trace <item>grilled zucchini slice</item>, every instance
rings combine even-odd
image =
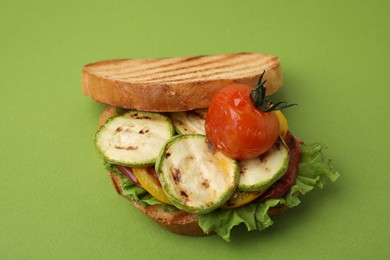
[[[170,114],[171,119],[174,126],[175,126],[176,130],[179,134],[201,134],[205,135],[205,120],[207,112],[207,109],[196,109],[194,110],[182,112],[175,112]]]
[[[232,195],[237,187],[239,175],[238,165],[236,161],[226,156],[221,152],[213,153],[209,146],[205,136],[198,134],[189,134],[187,135],[178,135],[169,140],[162,150],[159,158],[156,163],[156,171],[166,194],[172,203],[178,208],[188,212],[201,214],[209,212],[224,204]]]
[[[289,157],[289,151],[287,146],[280,137],[276,143],[264,154],[259,157],[251,159],[239,161],[240,173],[240,178],[238,188],[238,190],[243,191],[262,191],[266,189],[283,176],[286,171],[288,167]]]
[[[105,160],[110,163],[133,167],[148,166],[154,164],[162,147],[174,134],[174,129],[169,117],[158,113],[135,111],[130,111],[124,114],[110,118],[97,132],[95,138],[95,144],[97,149]]]

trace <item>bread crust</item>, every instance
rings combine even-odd
[[[194,236],[202,236],[213,235],[214,233],[206,234],[200,227],[198,223],[198,217],[196,214],[188,213],[184,211],[180,210],[174,211],[165,211],[161,205],[153,205],[146,207],[141,206],[140,204],[130,199],[130,197],[123,195],[121,185],[122,187],[121,179],[116,175],[109,171],[109,176],[111,179],[114,187],[118,194],[121,195],[128,200],[140,211],[152,220],[158,224],[162,227],[174,233],[183,235]],[[103,125],[106,120],[111,117],[116,115],[116,108],[112,106],[108,106],[103,112],[99,120],[99,126]],[[268,209],[268,214],[271,216],[282,213],[287,207],[285,204],[281,206],[275,207]]]
[[[200,227],[198,223],[198,217],[196,214],[188,213],[184,211],[180,210],[174,211],[165,211],[161,205],[153,205],[146,207],[141,206],[140,204],[130,199],[129,197],[122,194],[121,183],[120,178],[111,172],[108,173],[118,194],[124,196],[128,200],[140,211],[156,223],[162,227],[174,233],[182,235],[195,236],[204,236],[213,235],[214,233],[206,234]],[[275,207],[268,209],[268,214],[271,216],[282,213],[288,206],[283,205],[281,206]]]
[[[128,196],[124,196],[128,200],[133,203],[136,208],[155,222],[164,228],[174,233],[183,235],[196,236],[204,236],[206,235],[203,231],[198,224],[198,215],[189,213],[180,210],[174,211],[165,211],[161,205],[153,205],[146,207],[144,207],[132,200]],[[123,196],[121,187],[121,182],[120,178],[111,172],[108,173],[110,177],[118,194]]]
[[[267,94],[269,95],[277,91],[282,85],[282,76],[279,58],[274,56],[257,53],[236,53],[232,54],[156,59],[144,59],[110,60],[89,64],[84,67],[82,73],[82,88],[83,94],[89,96],[96,101],[114,106],[139,110],[162,112],[184,111],[208,107],[213,96],[218,90],[229,84],[244,84],[255,87],[261,73],[266,70],[264,77],[267,82]],[[156,68],[152,67],[149,74],[147,69],[143,70],[137,70],[137,66],[141,67],[152,63],[163,64],[158,66],[159,71],[155,72]],[[194,71],[187,72],[183,71],[183,79],[175,75],[169,77],[177,66],[177,70],[189,69]],[[238,69],[236,63],[229,64],[229,60],[238,59],[242,60],[241,64],[248,67]],[[199,72],[205,63],[213,65],[210,69]],[[117,75],[112,67],[117,67],[124,71],[121,75]],[[157,75],[162,79],[154,79]],[[221,73],[221,66],[225,72]],[[215,60],[210,63],[209,59]],[[167,67],[172,67],[170,71]]]

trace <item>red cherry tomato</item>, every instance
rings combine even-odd
[[[278,137],[280,127],[277,115],[273,112],[264,112],[255,107],[250,99],[251,87],[244,85],[237,84],[228,86],[220,90],[213,98],[209,107],[206,117],[205,127],[207,136],[214,148],[220,150],[230,157],[237,159],[249,159],[259,156],[267,151],[274,143]]]

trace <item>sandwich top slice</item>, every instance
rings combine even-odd
[[[339,175],[322,152],[322,144],[304,144],[288,131],[287,121],[280,111],[277,117],[276,140],[260,155],[250,158],[234,158],[220,150],[212,142],[205,129],[205,121],[210,103],[228,86],[234,85],[254,87],[263,78],[267,83],[267,95],[274,93],[282,86],[282,80],[279,59],[273,56],[255,53],[237,53],[232,54],[174,58],[111,60],[89,64],[83,68],[83,93],[95,100],[109,105],[100,118],[95,143],[118,193],[128,199],[143,213],[166,229],[179,234],[198,236],[216,233],[228,241],[232,227],[242,223],[250,230],[261,230],[273,224],[270,216],[300,203],[298,196],[306,194],[315,186],[322,187],[326,180],[335,181]],[[266,100],[265,109],[273,105],[265,94],[265,86],[264,93],[254,98],[257,103],[261,99]],[[234,128],[227,138],[236,134]],[[224,124],[229,122],[219,121]]]
[[[227,85],[238,83],[255,86],[261,73],[266,69],[267,91],[269,95],[277,91],[282,85],[282,77],[279,59],[274,56],[256,53],[233,53],[235,54],[212,55],[189,57],[152,59],[123,59],[102,61],[86,65],[82,72],[82,90],[84,94],[99,102],[118,107],[146,111],[168,112],[192,110],[198,108],[206,108],[217,91]]]

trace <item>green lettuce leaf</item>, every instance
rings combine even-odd
[[[247,226],[248,231],[253,230],[263,230],[274,223],[267,213],[269,208],[282,205],[286,205],[290,208],[297,206],[300,202],[297,193],[304,195],[310,191],[315,187],[323,188],[326,181],[336,181],[340,174],[333,169],[328,158],[323,153],[324,146],[320,144],[316,144],[302,145],[302,146],[302,156],[298,167],[298,171],[296,183],[286,195],[279,199],[271,199],[259,204],[248,204],[238,208],[228,209],[218,209],[207,214],[199,215],[199,225],[206,233],[215,232],[228,242],[230,239],[230,233],[233,227],[242,223]]]
[[[296,183],[284,197],[277,199],[271,199],[264,202],[255,204],[253,203],[236,208],[230,209],[218,209],[209,213],[199,215],[199,225],[205,233],[214,232],[229,242],[232,228],[243,223],[246,226],[248,231],[255,230],[261,231],[274,224],[268,213],[269,208],[285,205],[290,208],[295,207],[301,202],[298,197],[298,193],[304,195],[316,187],[322,188],[327,181],[335,182],[340,174],[332,168],[331,161],[323,154],[324,145],[316,143],[314,144],[302,144],[302,153],[298,169]],[[107,167],[121,178],[122,184],[123,195],[128,196],[133,200],[145,207],[156,204],[161,205],[167,210],[178,210],[174,207],[163,203],[154,198],[144,189],[137,186],[118,171],[112,165],[106,164]]]
[[[153,205],[162,205],[164,209],[168,211],[177,210],[176,208],[170,205],[168,205],[158,200],[151,195],[144,189],[136,185],[119,171],[118,172],[117,168],[110,164],[106,162],[105,167],[118,176],[121,180],[121,184],[122,194],[129,197],[134,201],[138,203],[142,206],[145,207]]]

